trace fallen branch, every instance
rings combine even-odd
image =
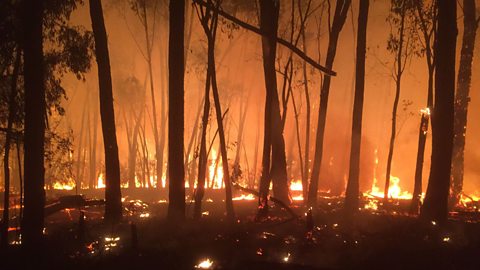
[[[336,72],[329,69],[321,65],[314,60],[308,56],[301,50],[295,46],[291,43],[277,36],[275,41],[286,47],[306,62],[327,75],[332,76],[336,76]],[[261,29],[257,27],[247,23],[239,19],[212,5],[201,0],[193,0],[193,2],[202,6],[207,7],[211,9],[216,11],[220,15],[226,19],[231,21],[236,24],[245,29],[253,32],[260,35],[264,36],[268,35],[261,30]]]

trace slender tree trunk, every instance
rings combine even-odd
[[[43,1],[39,0],[24,0],[22,8],[23,44],[24,60],[25,115],[24,132],[24,153],[25,185],[25,203],[24,214],[22,222],[22,241],[27,250],[32,251],[39,249],[43,239],[45,194],[44,187],[45,179],[44,158],[44,154],[46,107],[45,96],[44,73],[43,44],[42,26],[43,24]]]
[[[355,91],[353,108],[352,133],[350,156],[349,178],[347,184],[345,202],[345,210],[349,213],[357,213],[359,206],[359,185],[360,163],[362,128],[363,109],[365,81],[365,64],[366,46],[369,0],[361,0],[360,3],[358,21],[357,43],[356,56],[356,68]]]
[[[97,150],[96,151],[97,145],[98,121],[98,114],[97,109],[94,109],[93,126],[93,135],[91,143],[90,158],[89,180],[89,189],[94,189],[95,185],[95,182],[97,178],[97,160],[96,156]],[[97,108],[96,106],[93,107]]]
[[[18,90],[17,89],[17,82],[19,73],[19,69],[21,57],[21,49],[17,48],[12,76],[11,77],[11,86],[8,104],[8,116],[5,142],[4,149],[4,159],[3,163],[4,167],[4,199],[2,224],[0,236],[1,241],[0,246],[2,248],[6,248],[8,245],[8,230],[9,224],[10,192],[10,169],[9,167],[10,163],[9,161],[11,144],[12,140],[12,131],[14,118],[17,113],[17,106],[15,98],[16,98]]]
[[[90,13],[95,41],[95,51],[98,68],[99,89],[100,103],[100,112],[102,127],[105,156],[105,169],[106,173],[105,178],[106,185],[105,192],[105,220],[108,222],[116,222],[120,221],[122,214],[121,192],[120,185],[120,172],[115,122],[115,116],[113,102],[112,84],[110,68],[110,62],[108,48],[107,36],[103,16],[102,6],[100,0],[89,0],[90,6]]]
[[[435,32],[435,28],[433,25],[431,30],[428,29],[423,13],[421,2],[420,1],[416,3],[416,8],[420,22],[421,30],[424,40],[425,48],[425,52],[428,70],[427,106],[425,110],[422,112],[419,130],[419,138],[416,163],[415,174],[414,190],[412,195],[412,199],[410,207],[410,214],[419,214],[422,192],[422,183],[423,173],[424,157],[427,135],[430,119],[430,113],[433,108],[433,92],[434,72],[435,68],[434,61],[434,57],[432,52],[431,39],[432,36]],[[433,3],[432,5],[432,9],[437,7]],[[435,26],[436,21],[430,22]]]
[[[169,19],[170,23],[169,42],[169,55],[168,59],[169,73],[169,101],[168,142],[169,194],[168,220],[173,221],[183,220],[185,217],[185,176],[183,156],[184,146],[184,48],[184,41],[185,1],[169,0],[169,7],[170,14]]]
[[[433,130],[432,141],[432,153],[430,175],[424,203],[421,210],[421,217],[425,220],[433,220],[443,223],[447,220],[448,208],[448,202],[450,183],[454,127],[454,105],[455,83],[455,61],[457,29],[456,20],[456,0],[444,0],[437,2],[438,8],[438,29],[435,50],[436,65],[435,72],[435,105],[432,117],[432,126]]]
[[[321,89],[320,98],[319,114],[318,119],[317,132],[315,142],[315,150],[314,161],[312,167],[312,172],[310,184],[308,191],[308,204],[311,206],[315,206],[317,201],[318,185],[323,154],[324,135],[325,131],[328,100],[331,80],[331,76],[325,76]],[[336,7],[332,25],[329,36],[329,40],[325,65],[326,68],[330,70],[333,68],[333,64],[336,53],[339,35],[344,25],[351,2],[350,0],[337,0]]]
[[[455,206],[459,202],[461,193],[463,189],[464,165],[464,155],[468,107],[470,99],[469,95],[472,75],[472,67],[475,45],[476,31],[478,27],[478,22],[476,16],[476,7],[475,0],[463,0],[464,28],[460,60],[457,81],[457,88],[455,102],[454,141],[452,163],[451,206]]]
[[[403,2],[402,6],[400,27],[399,32],[399,37],[398,48],[396,54],[396,69],[395,78],[396,86],[395,95],[392,112],[392,118],[391,133],[387,163],[385,180],[384,197],[384,205],[387,205],[388,201],[389,186],[390,182],[392,161],[393,160],[394,148],[397,130],[397,112],[401,89],[401,82],[403,71],[403,64],[404,45],[405,47],[404,40],[405,21],[406,13],[406,2]]]
[[[85,116],[87,109],[88,105],[83,108],[83,109],[80,127],[80,132],[78,140],[79,140],[77,149],[78,151],[76,162],[75,185],[75,190],[78,195],[78,191],[81,185],[81,173],[85,169],[81,166],[84,165],[81,163],[82,155],[82,149],[85,147],[83,146],[84,136]]]

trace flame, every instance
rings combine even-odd
[[[468,204],[475,203],[480,201],[480,196],[477,195],[477,192],[474,192],[474,194],[468,194],[470,195],[462,194],[461,193],[459,204],[465,207],[468,207]]]
[[[293,191],[303,191],[303,187],[302,182],[301,180],[292,180],[290,186],[290,190]]]
[[[400,178],[391,175],[390,178],[390,185],[388,193],[388,198],[397,199],[412,199],[412,194],[407,191],[402,191],[402,190],[399,184],[400,182]],[[363,194],[366,196],[372,196],[382,198],[384,198],[384,192],[380,190],[380,189],[377,185],[377,180],[375,176],[374,178],[371,190],[368,191]]]
[[[209,178],[211,181],[214,180],[213,187],[213,189],[220,189],[224,187],[223,178],[223,161],[221,161],[221,157],[217,154],[216,150],[212,149],[212,162],[210,166],[209,167]],[[217,165],[218,162],[218,167]]]
[[[63,182],[57,181],[54,183],[53,182],[52,188],[55,190],[69,190],[69,191],[74,189],[75,188],[75,184],[73,180],[71,179],[70,178],[67,182]]]
[[[421,114],[426,116],[430,116],[431,112],[429,107],[427,107],[420,110],[420,112]]]
[[[96,188],[99,189],[105,188],[106,187],[104,179],[104,177],[103,173],[100,173],[98,177],[97,182]]]
[[[254,195],[252,194],[245,195],[243,194],[240,196],[232,198],[233,201],[248,200],[254,200],[256,199]]]
[[[203,260],[198,264],[194,266],[196,267],[194,268],[201,269],[211,269],[213,265],[213,261],[208,258]]]

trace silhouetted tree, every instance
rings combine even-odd
[[[331,76],[326,76],[321,87],[319,112],[318,119],[317,132],[315,142],[315,151],[311,177],[308,193],[308,204],[312,206],[316,205],[317,199],[319,177],[322,160],[325,128],[326,124],[327,109],[331,80]],[[338,0],[336,6],[332,24],[329,30],[329,39],[325,63],[325,67],[330,70],[333,68],[333,64],[336,53],[339,35],[344,25],[349,8],[350,8],[351,0]]]
[[[454,109],[455,77],[455,61],[457,29],[456,20],[456,0],[443,0],[437,1],[438,9],[438,16],[437,37],[435,45],[436,69],[435,78],[435,95],[434,108],[432,116],[432,153],[430,174],[424,203],[421,210],[421,217],[425,220],[435,220],[442,223],[446,221],[448,212],[448,203],[453,143]]]
[[[21,61],[21,49],[17,47],[16,52],[14,67],[12,72],[11,81],[11,87],[9,95],[9,101],[8,116],[5,140],[4,151],[4,161],[3,159],[4,167],[4,199],[2,224],[0,238],[1,242],[0,247],[5,248],[8,244],[9,211],[10,205],[10,165],[9,160],[10,154],[10,150],[12,143],[13,138],[12,130],[15,119],[14,119],[17,113],[17,103],[15,99],[17,96],[17,83],[19,74],[19,70]]]
[[[185,178],[183,154],[184,150],[184,40],[185,2],[177,0],[169,0],[169,20],[170,24],[169,41],[169,55],[168,59],[169,75],[169,109],[168,113],[169,117],[168,124],[168,167],[169,197],[168,218],[172,221],[185,219],[185,185],[184,187]]]
[[[357,35],[356,61],[355,86],[355,91],[353,109],[352,134],[351,142],[349,176],[346,189],[345,208],[348,213],[353,213],[358,211],[359,199],[359,183],[360,161],[362,126],[365,79],[365,65],[366,43],[369,0],[361,0],[359,6],[358,26]]]
[[[260,181],[260,209],[267,210],[267,204],[270,182],[273,181],[273,195],[285,203],[289,203],[289,193],[288,189],[286,165],[285,144],[283,136],[283,128],[280,111],[279,99],[277,89],[276,72],[275,68],[277,35],[280,2],[276,0],[260,0],[260,29],[265,34],[262,38],[262,48],[263,56],[264,76],[266,91],[266,96],[264,126],[264,140],[262,162],[262,173]]]
[[[106,202],[105,209],[105,220],[109,222],[118,222],[122,216],[121,190],[120,187],[120,172],[117,140],[116,135],[115,118],[113,102],[112,84],[107,37],[103,16],[102,6],[100,0],[89,0],[90,8],[90,14],[95,41],[95,53],[98,66],[99,91],[100,101],[100,111],[104,144],[105,160],[105,180],[106,184],[105,193],[105,198]]]
[[[476,5],[475,0],[463,0],[463,21],[464,27],[459,67],[457,81],[457,87],[455,101],[454,141],[452,162],[451,205],[453,206],[458,203],[463,188],[464,166],[464,158],[465,142],[467,122],[468,105],[470,100],[469,96],[472,71],[472,65],[474,53],[476,33],[480,19],[476,17]]]
[[[24,213],[22,223],[22,241],[27,250],[32,251],[39,248],[43,240],[45,195],[44,186],[45,181],[44,156],[46,108],[45,95],[43,42],[43,21],[44,1],[38,0],[26,0],[22,2],[21,11],[22,35],[21,42],[24,54],[24,78],[25,100],[24,161],[25,196]]]

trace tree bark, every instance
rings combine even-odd
[[[43,1],[39,0],[24,0],[22,8],[23,40],[24,64],[25,113],[24,150],[25,201],[24,214],[22,222],[22,241],[27,250],[31,251],[38,250],[43,241],[44,215],[45,196],[44,185],[45,181],[44,154],[46,108],[45,95],[44,72],[43,41],[42,27],[43,25]]]
[[[469,95],[471,82],[473,57],[474,55],[476,32],[478,25],[476,14],[476,5],[475,0],[464,0],[463,5],[464,21],[463,19],[464,27],[460,60],[457,81],[457,88],[455,100],[455,105],[454,138],[452,164],[451,202],[451,206],[455,206],[459,202],[461,193],[463,189],[464,167],[464,158],[465,142],[467,122],[468,107],[470,99]]]
[[[362,128],[363,106],[364,100],[365,78],[365,64],[366,48],[367,26],[368,18],[369,0],[361,0],[360,3],[358,21],[356,59],[355,91],[353,108],[352,125],[352,133],[350,155],[349,176],[346,189],[345,206],[346,213],[354,213],[358,212],[359,204],[359,185],[360,163]]]
[[[321,89],[318,121],[316,138],[315,143],[315,148],[314,161],[312,167],[312,172],[311,179],[308,191],[308,205],[315,206],[317,201],[318,185],[323,153],[323,144],[326,122],[328,100],[331,80],[331,76],[325,76]],[[326,69],[330,70],[333,68],[333,64],[336,53],[339,35],[344,25],[351,2],[350,0],[340,0],[336,2],[336,7],[332,25],[329,35],[329,40],[325,65]]]
[[[435,103],[432,119],[432,126],[433,130],[432,141],[432,151],[430,175],[424,203],[421,210],[421,218],[425,220],[434,220],[443,224],[447,219],[448,209],[448,202],[453,144],[454,112],[455,74],[455,59],[457,30],[456,19],[456,0],[445,0],[437,2],[438,8],[438,29],[435,47],[436,66],[435,81]]]
[[[120,187],[120,172],[117,140],[116,135],[115,116],[113,102],[112,84],[107,37],[104,21],[102,7],[100,0],[89,0],[90,8],[90,13],[95,42],[95,52],[98,69],[100,108],[100,112],[103,136],[105,156],[105,180],[106,184],[105,193],[105,221],[114,223],[119,222],[122,216],[121,190]]]
[[[184,147],[184,49],[184,39],[185,1],[169,0],[169,7],[170,14],[169,19],[170,24],[169,41],[169,55],[168,59],[169,73],[169,94],[168,147],[169,197],[168,218],[171,222],[185,219],[185,176],[183,155]]]

